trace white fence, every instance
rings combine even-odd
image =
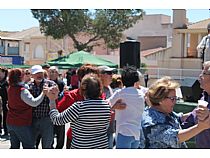
[[[147,85],[150,86],[156,80],[164,76],[169,76],[180,83],[181,86],[183,86],[191,88],[196,82],[196,87],[197,85],[197,81],[202,70],[200,69],[177,69],[159,68],[140,68],[139,70],[141,71],[143,75],[147,73],[149,78],[148,83]],[[180,88],[175,92],[177,92],[177,96],[178,96],[181,98],[183,98],[183,93]],[[143,79],[141,85],[145,86],[145,83]],[[196,93],[197,95],[197,90]]]
[[[187,78],[194,79],[198,79],[199,75],[200,75],[201,71],[200,69],[176,69],[160,68],[140,68],[140,70],[143,74],[146,73],[148,74],[150,79],[158,79],[164,76],[169,76],[173,78],[174,79],[178,80],[182,80]]]

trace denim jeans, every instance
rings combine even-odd
[[[125,136],[119,133],[117,135],[116,145],[116,149],[137,149],[139,146],[139,140],[135,140],[135,137],[133,136]]]
[[[111,132],[109,133],[107,133],[108,139],[108,149],[113,149],[113,142],[114,144],[113,133]]]
[[[22,143],[23,149],[33,149],[35,147],[34,144],[33,136],[32,131],[32,127],[30,126],[19,126],[9,125],[7,124],[8,131],[10,134],[10,139],[11,147],[9,148],[14,149],[19,149],[20,147],[20,143]]]
[[[39,135],[41,136],[41,140],[42,148],[44,149],[48,149],[52,148],[51,146],[53,142],[53,125],[50,119],[50,117],[45,117],[41,118],[33,118],[32,125],[34,137],[35,142],[36,140]]]

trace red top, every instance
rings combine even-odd
[[[75,102],[84,100],[84,97],[80,95],[79,90],[80,89],[75,89],[73,90],[64,92],[64,95],[60,101],[58,102],[57,107],[58,111],[61,112],[62,112],[70,106]]]
[[[21,90],[22,90],[26,89],[20,86],[17,87],[11,86],[8,89],[8,110],[9,108],[7,115],[7,121],[6,119],[7,124],[12,125],[18,126],[22,126],[31,125],[32,121],[32,107],[27,104],[23,101],[22,102],[21,95]]]
[[[78,77],[78,75],[74,74],[76,75],[72,75],[71,78],[71,86],[78,86],[78,80],[79,82]]]

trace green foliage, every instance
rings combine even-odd
[[[147,70],[147,65],[145,63],[141,63],[140,66],[140,70],[139,70],[143,75]]]
[[[142,68],[146,68],[148,66],[144,63],[141,63],[140,66]]]
[[[46,36],[51,36],[56,39],[60,39],[67,35],[73,40],[74,46],[78,51],[83,50],[87,51],[91,51],[94,46],[101,45],[96,41],[103,39],[108,47],[109,48],[114,49],[119,47],[119,44],[122,38],[122,32],[127,29],[133,26],[138,20],[142,18],[144,11],[141,9],[98,9],[94,10],[82,9],[71,9],[67,10],[57,9],[31,9],[32,13],[34,17],[38,20],[40,24],[40,28],[41,32],[45,33]],[[76,37],[80,32],[86,33],[91,37],[85,42],[79,41]]]

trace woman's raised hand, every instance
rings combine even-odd
[[[201,121],[206,119],[209,115],[209,109],[205,106],[201,105],[200,104],[196,110],[196,115],[199,121],[200,120]]]
[[[58,99],[59,90],[57,85],[55,86],[49,87],[47,94],[46,93],[47,96],[50,100],[54,100]]]

